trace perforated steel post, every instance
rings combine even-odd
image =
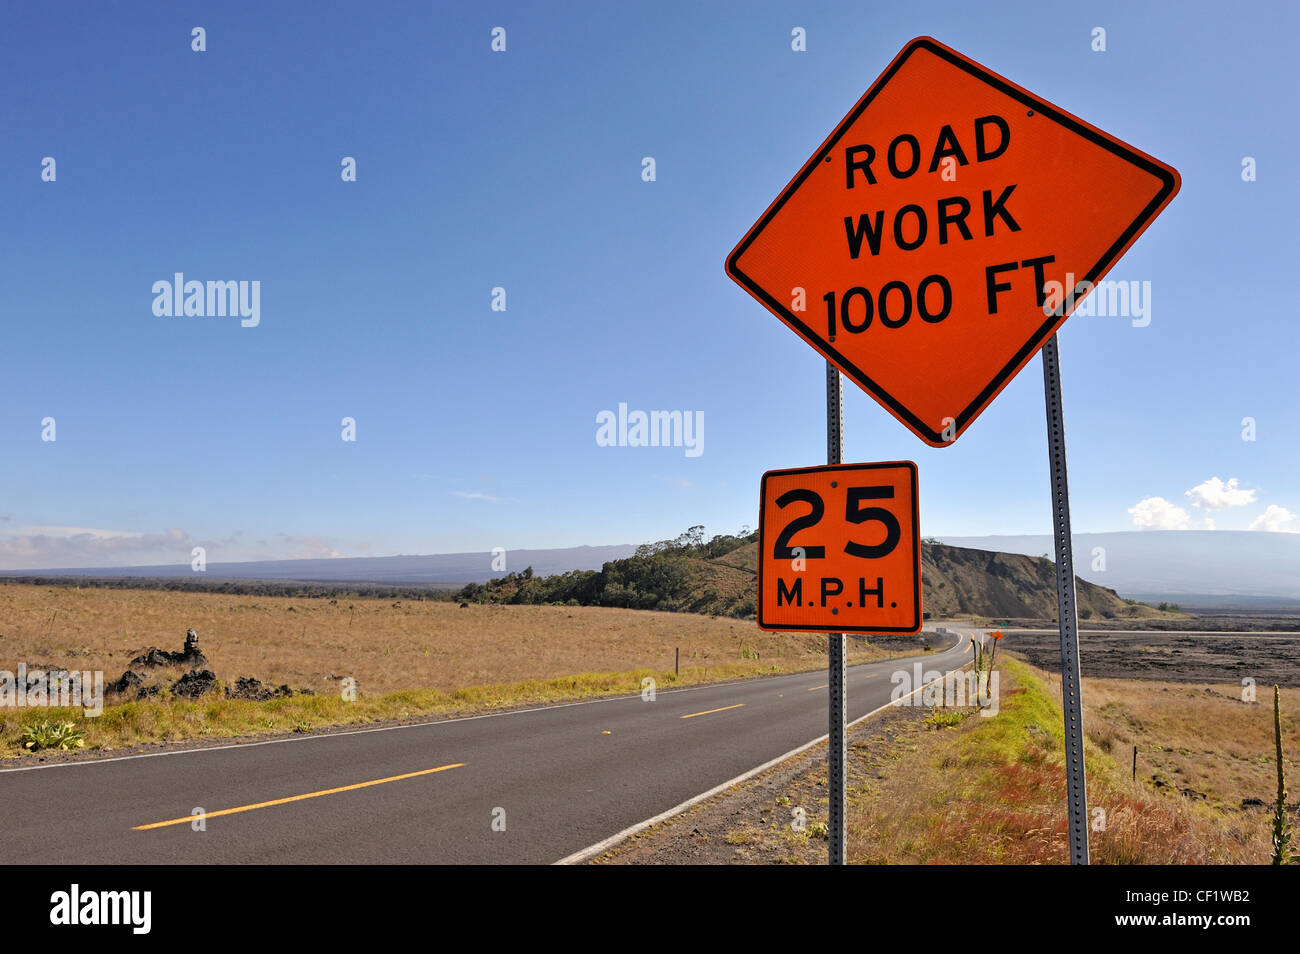
[[[829,841],[829,865],[845,864],[846,842],[846,817],[845,658],[844,634],[833,633],[828,635],[829,717],[828,751]],[[843,410],[841,374],[835,366],[827,361],[826,370],[827,417],[827,462],[832,465],[842,463],[843,448],[842,421]]]
[[[1058,613],[1062,667],[1061,682],[1066,755],[1068,825],[1071,864],[1089,864],[1086,786],[1081,709],[1081,685],[1075,577],[1073,561],[1059,360],[1057,339],[1054,334],[1042,348],[1049,460],[1050,465],[1058,595]]]

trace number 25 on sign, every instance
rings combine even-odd
[[[762,478],[759,541],[758,624],[763,629],[835,632],[916,633],[922,627],[917,468],[912,461],[822,466],[766,472]]]

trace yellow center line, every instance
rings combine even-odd
[[[743,707],[744,703],[713,709],[681,716],[682,719],[687,719],[702,715],[725,711],[736,708]]]
[[[829,683],[824,685],[815,686],[809,688],[808,691],[816,691],[816,690],[829,688]]]
[[[193,822],[196,817],[211,818],[294,802],[307,799],[344,792],[435,773],[464,766],[467,763],[454,763],[438,767],[350,785],[216,811],[206,812],[201,816],[189,815],[180,818],[138,826],[134,826],[132,830],[147,830]]]

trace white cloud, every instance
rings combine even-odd
[[[1137,527],[1145,529],[1187,529],[1189,525],[1189,515],[1186,510],[1173,504],[1161,497],[1149,497],[1140,501],[1127,511],[1133,516],[1133,522]]]
[[[501,502],[502,498],[478,492],[451,491],[452,495],[465,499],[474,500],[479,500],[493,503],[497,503]]]
[[[1213,510],[1218,510],[1242,506],[1255,502],[1257,491],[1238,488],[1238,478],[1231,478],[1225,483],[1216,476],[1209,479],[1187,491],[1185,495],[1190,498],[1193,506]]]
[[[682,478],[658,475],[656,474],[652,477],[657,480],[675,487],[685,490],[695,489],[697,485],[692,481]]]
[[[1204,528],[1207,530],[1215,530],[1216,528],[1214,519],[1208,516],[1204,517]]]
[[[206,548],[208,563],[253,560],[336,558],[344,555],[334,545],[320,538],[277,533],[272,542],[264,539],[245,541],[243,531],[237,530],[224,539],[201,539],[177,527],[158,532],[125,531],[80,527],[27,525],[0,534],[0,570],[35,570],[61,568],[100,568],[178,564],[190,565],[193,546]]]
[[[1300,532],[1300,528],[1292,529],[1286,525],[1296,520],[1296,515],[1285,508],[1277,505],[1269,505],[1265,512],[1259,516],[1249,525],[1248,530],[1258,530],[1272,532]]]
[[[40,569],[60,567],[97,567],[189,561],[191,548],[195,543],[185,531],[173,528],[161,533],[146,533],[62,526],[24,526],[0,537],[0,569]]]
[[[278,535],[285,544],[296,548],[289,552],[287,559],[318,559],[341,558],[343,554],[329,543],[319,538],[311,537],[295,537],[282,533]]]
[[[7,532],[21,536],[39,536],[63,539],[78,537],[89,537],[100,540],[143,537],[143,534],[137,532],[108,530],[104,529],[60,526],[31,525],[16,528]]]

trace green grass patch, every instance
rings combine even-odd
[[[936,710],[923,723],[927,728],[940,729],[959,725],[969,716],[973,714],[973,710]]]
[[[24,744],[42,723],[70,723],[84,740],[85,749],[102,751],[155,743],[306,732],[317,729],[442,716],[457,716],[516,707],[640,692],[645,678],[654,679],[656,690],[754,677],[771,671],[754,662],[683,667],[679,676],[671,670],[638,669],[626,672],[580,673],[553,679],[465,687],[447,691],[436,689],[403,690],[374,697],[362,696],[350,703],[339,696],[301,694],[256,701],[211,696],[192,701],[161,693],[156,697],[107,705],[98,718],[85,718],[80,708],[0,709],[0,757],[18,757],[30,754]]]
[[[900,774],[864,789],[865,799],[851,806],[851,827],[872,834],[853,859],[860,862],[1061,864],[1068,861],[1063,713],[1050,679],[1020,661],[1004,658],[999,664],[1002,684],[997,715],[966,718],[950,733],[926,733],[917,739],[915,756],[904,742],[896,769]],[[1235,838],[1199,816],[1194,806],[1152,794],[1109,754],[1085,738],[1091,857],[1096,864],[1221,863],[1237,856]],[[925,721],[941,721],[948,713],[937,713]]]

